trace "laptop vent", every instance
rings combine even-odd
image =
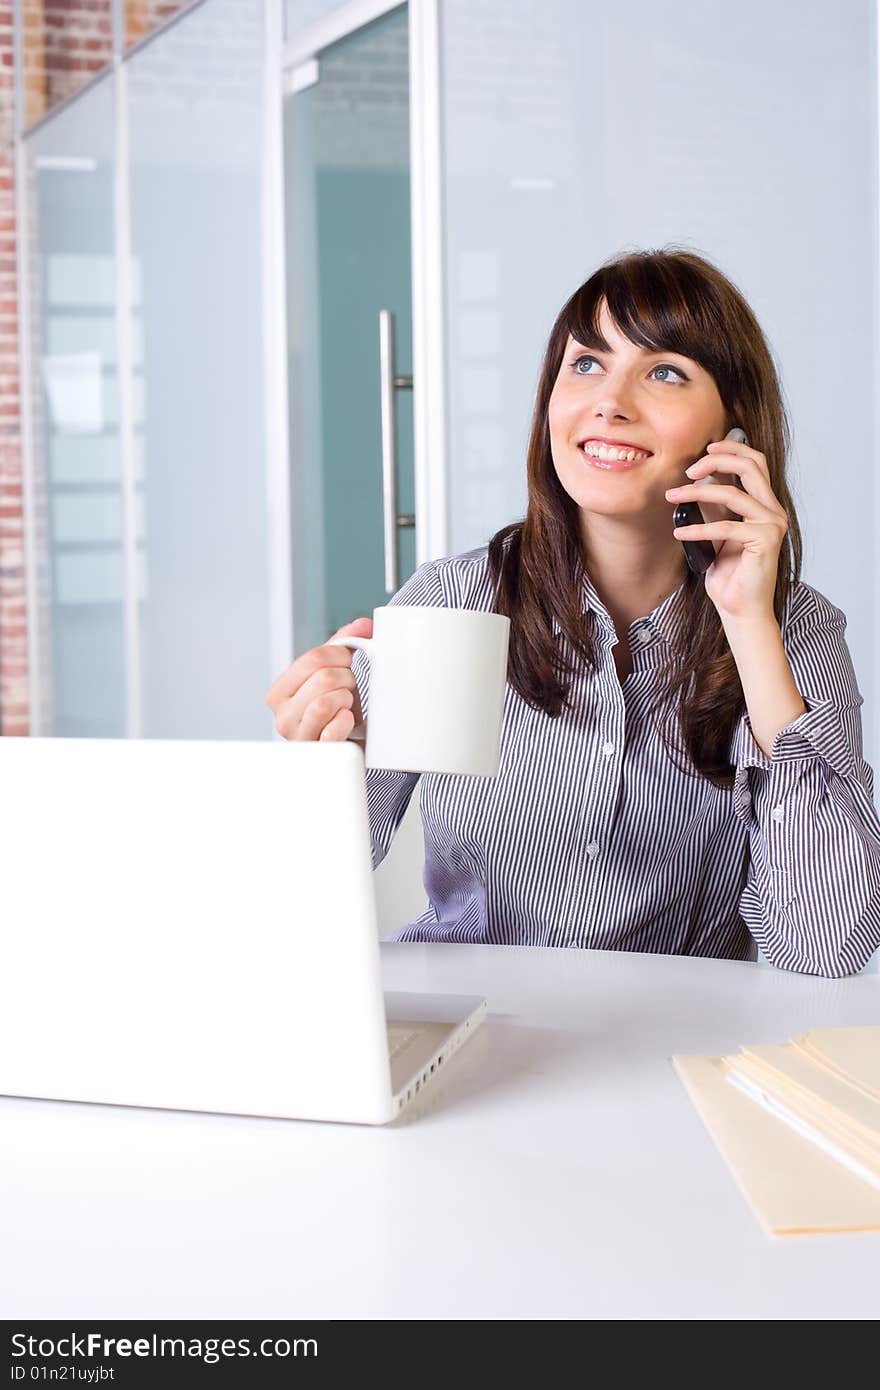
[[[422,1085],[426,1083],[433,1072],[443,1063],[444,1057],[453,1054],[461,1045],[465,1036],[465,1032],[461,1032],[449,1046],[446,1052],[439,1054],[436,1063],[432,1063],[398,1100],[398,1112],[418,1093]],[[465,1025],[465,1030],[470,1029],[470,1020]]]

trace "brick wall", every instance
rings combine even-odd
[[[13,19],[11,0],[2,0],[0,7],[0,732],[5,735],[28,734],[27,639],[22,512],[22,467],[19,404],[14,157]]]
[[[25,123],[29,125],[74,92],[112,60],[112,18],[110,0],[22,0],[24,51],[24,89]]]
[[[126,0],[125,11],[126,45],[130,45],[176,14],[189,0]]]
[[[23,0],[25,123],[29,125],[78,89],[112,60],[113,45],[111,0]],[[126,45],[133,44],[179,11],[188,0],[125,0]]]

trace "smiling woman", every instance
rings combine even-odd
[[[686,471],[735,425],[764,446],[770,488],[789,518],[768,607],[781,622],[792,583],[800,581],[801,533],[784,471],[791,438],[776,371],[762,331],[741,293],[715,266],[689,251],[637,252],[606,261],[564,304],[551,331],[538,384],[527,458],[529,505],[525,520],[503,528],[489,544],[489,563],[501,610],[511,616],[511,677],[522,695],[553,716],[562,708],[564,676],[575,668],[559,658],[552,630],[554,619],[579,659],[595,665],[594,639],[581,602],[587,574],[608,612],[622,643],[632,622],[675,593],[683,610],[679,645],[657,678],[657,702],[667,708],[676,703],[683,741],[696,768],[719,786],[733,784],[729,742],[746,705],[736,663],[703,579],[689,573],[681,543],[672,534],[673,505],[666,490],[689,482]],[[644,461],[610,469],[583,447],[590,439],[621,442],[650,452]]]
[[[763,334],[741,293],[717,268],[689,251],[631,253],[604,264],[566,302],[553,325],[540,374],[527,453],[528,512],[477,550],[422,564],[390,602],[505,613],[511,622],[499,772],[494,778],[420,775],[428,908],[395,939],[600,948],[755,959],[758,947],[778,967],[834,977],[860,970],[880,943],[880,823],[872,800],[873,772],[862,756],[861,697],[844,635],[846,615],[800,578],[801,538],[785,475],[789,436],[777,375]],[[276,727],[291,737],[346,737],[361,718],[369,725],[369,663],[361,651],[334,673],[323,647],[309,655],[315,692],[281,677],[276,684]],[[374,867],[383,860],[420,774],[367,768],[365,773]],[[716,549],[706,573],[691,572],[673,525],[674,499],[718,503],[721,518],[685,528]]]

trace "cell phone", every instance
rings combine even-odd
[[[688,566],[692,572],[699,575],[705,572],[714,561],[716,553],[715,547],[711,540],[705,539],[690,541],[682,540]],[[674,510],[673,519],[674,528],[704,524],[705,519],[697,503],[692,501],[678,504]],[[726,440],[734,440],[745,444],[749,444],[743,429],[734,426],[725,437]],[[700,479],[701,482],[717,482],[715,476],[711,474]]]

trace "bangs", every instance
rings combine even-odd
[[[721,328],[721,310],[704,278],[693,275],[680,261],[674,265],[652,258],[635,257],[600,268],[576,293],[568,303],[566,327],[571,336],[584,347],[609,352],[611,347],[598,328],[603,299],[620,334],[645,350],[675,352],[691,358],[705,368],[718,382],[730,379],[733,363],[725,348],[726,337]]]

